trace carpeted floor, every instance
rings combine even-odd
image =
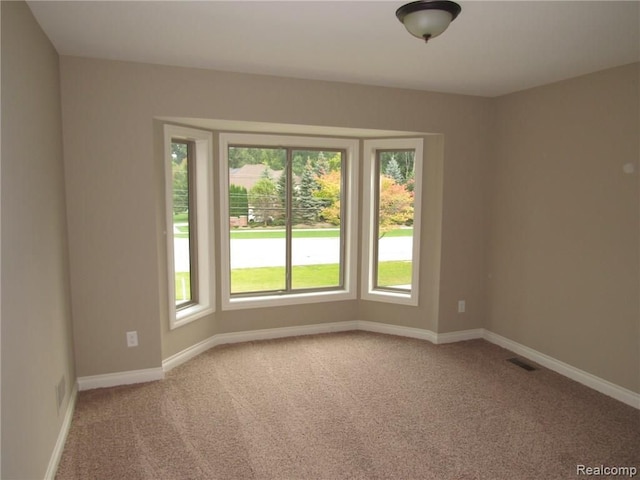
[[[481,340],[441,345],[413,339],[363,332],[349,332],[220,346],[171,371],[165,381],[81,392],[56,479],[420,479],[577,479],[577,466],[640,466],[640,411],[542,368],[529,372],[505,360],[514,354]]]

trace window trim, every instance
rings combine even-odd
[[[361,288],[361,299],[416,306],[419,302],[420,240],[422,209],[422,185],[424,181],[422,174],[424,166],[424,140],[420,138],[393,138],[391,139],[370,139],[364,141],[363,155],[364,159],[363,172],[363,222]],[[376,259],[378,187],[376,175],[378,171],[377,166],[377,150],[409,150],[415,150],[414,161],[415,176],[414,193],[414,208],[412,262],[412,277],[411,290],[407,292],[376,287],[376,278],[377,264]]]
[[[166,218],[165,233],[167,241],[168,302],[170,329],[174,329],[198,319],[215,311],[215,287],[214,283],[215,261],[213,246],[214,238],[213,204],[213,135],[209,131],[164,124]],[[196,252],[195,258],[190,258],[197,263],[193,268],[197,277],[197,299],[181,308],[175,305],[175,281],[173,221],[173,193],[171,144],[174,139],[194,142],[195,195],[193,199],[196,204],[195,232],[194,241]],[[190,224],[190,236],[194,234]]]
[[[228,148],[231,144],[253,147],[282,147],[336,150],[346,151],[343,185],[347,185],[346,204],[343,208],[346,216],[344,228],[344,274],[342,287],[329,290],[321,289],[270,295],[250,295],[232,296],[230,281],[230,247],[229,243],[230,229],[229,222],[222,220],[220,224],[220,237],[221,253],[220,262],[221,274],[222,310],[229,310],[314,303],[332,301],[352,300],[357,298],[357,267],[358,253],[357,249],[358,187],[359,179],[358,174],[359,140],[349,138],[316,137],[243,133],[224,133],[219,134],[220,181],[220,210],[224,218],[228,211],[229,176],[228,171]]]
[[[179,304],[176,301],[176,310],[180,311],[198,303],[199,293],[199,286],[197,273],[198,269],[198,264],[197,235],[191,235],[191,232],[197,232],[197,212],[198,208],[197,203],[197,195],[194,195],[197,176],[196,167],[195,141],[172,136],[170,140],[170,144],[180,143],[186,146],[187,154],[187,174],[189,190],[188,193],[188,213],[189,235],[189,249],[190,269],[189,273],[190,283],[191,298]],[[173,188],[171,193],[173,198]],[[175,285],[173,290],[175,293]]]

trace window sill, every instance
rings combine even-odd
[[[357,299],[355,293],[344,290],[335,290],[333,291],[278,295],[245,297],[237,297],[223,300],[222,310],[232,310],[282,306],[317,303],[351,300]]]
[[[211,314],[214,313],[214,309],[208,305],[204,305],[196,304],[180,310],[176,311],[175,319],[171,323],[171,329],[174,329],[180,327],[198,319]]]
[[[417,295],[410,293],[395,292],[375,289],[377,290],[370,290],[362,293],[361,298],[363,300],[398,304],[414,306],[418,306],[418,300]]]

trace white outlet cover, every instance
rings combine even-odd
[[[127,344],[128,347],[133,347],[138,346],[138,338],[137,331],[126,332]]]
[[[458,313],[464,313],[466,309],[466,301],[464,300],[459,300],[458,303]]]

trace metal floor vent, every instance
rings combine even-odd
[[[515,358],[510,358],[506,360],[528,371],[533,371],[537,369],[533,366],[518,358],[514,357]]]

